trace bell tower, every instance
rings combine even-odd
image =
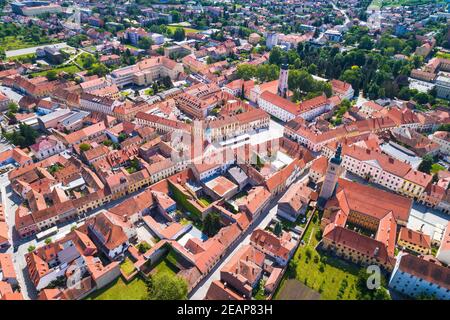
[[[319,207],[323,208],[325,205],[327,200],[333,196],[335,192],[337,184],[338,179],[342,172],[342,166],[341,168],[342,159],[341,155],[342,151],[342,147],[339,143],[334,157],[330,159],[320,193],[319,197],[318,202]]]
[[[288,68],[288,64],[285,58],[280,69],[280,73],[278,83],[278,95],[284,98],[287,98],[288,86],[288,72],[289,72]]]

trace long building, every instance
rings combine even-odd
[[[183,65],[165,57],[156,57],[143,60],[134,65],[115,70],[108,76],[109,80],[120,88],[132,84],[142,86],[151,84],[155,80],[168,76],[173,80],[177,78],[179,74],[183,72]]]
[[[393,158],[379,151],[361,147],[354,144],[350,146],[346,145],[343,146],[343,160],[342,164],[345,169],[352,173],[376,183],[393,191],[412,198],[419,199],[420,197],[432,180],[432,176],[414,169],[408,164]]]
[[[397,262],[390,278],[389,283],[390,288],[410,297],[416,298],[422,296],[434,297],[435,299],[450,300],[450,269],[433,262],[415,256],[410,254],[400,253],[397,259]]]

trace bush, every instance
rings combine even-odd
[[[315,255],[313,260],[315,264],[316,262],[316,265],[319,261],[319,256]]]
[[[81,145],[80,143],[80,147],[79,145],[81,151],[85,152],[89,150],[90,150],[91,146],[90,145],[86,143],[82,143]]]
[[[312,250],[309,248],[307,248],[305,253],[308,260],[309,259],[312,257]]]
[[[325,270],[325,267],[323,263],[322,262],[319,266],[319,270],[322,274]]]
[[[140,254],[141,252],[142,254],[146,252],[151,248],[150,244],[149,244],[145,241],[143,241],[138,244],[137,248]]]

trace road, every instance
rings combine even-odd
[[[43,45],[32,47],[20,49],[7,51],[5,53],[7,58],[22,55],[35,53],[37,49],[42,48],[49,46],[54,47],[59,49],[67,47],[71,47],[64,42],[60,43]]]
[[[341,14],[345,17],[345,21],[344,25],[348,23],[349,21],[350,23],[350,20],[345,10],[338,8],[336,4],[332,1],[331,2],[331,3],[333,7],[333,9],[338,11],[342,13]]]
[[[233,249],[229,251],[205,278],[200,283],[190,294],[190,300],[203,300],[212,282],[216,280],[220,280],[220,271],[238,251],[242,246],[250,243],[250,237],[253,231],[258,228],[265,228],[276,215],[278,207],[278,202],[284,193],[283,193],[272,199],[268,207],[269,209],[264,211],[244,233],[243,240],[236,242],[232,247]],[[307,179],[309,170],[303,173],[297,180],[303,181]]]
[[[0,176],[0,186],[1,198],[9,231],[9,236],[11,240],[11,246],[0,252],[13,254],[13,261],[18,280],[24,299],[35,299],[37,295],[36,291],[28,275],[25,258],[25,254],[28,253],[28,248],[31,246],[39,247],[45,245],[45,239],[38,241],[35,236],[23,239],[19,237],[14,227],[15,223],[15,213],[18,206],[21,202],[20,197],[13,192],[9,181],[7,173]],[[69,221],[59,225],[57,234],[51,236],[51,239],[54,241],[62,238],[70,232],[72,227],[76,224],[80,225],[88,218],[96,215],[135,195],[144,190],[140,190],[122,198],[115,200],[89,212],[88,214],[83,215],[77,220]],[[5,143],[0,143],[1,147]]]

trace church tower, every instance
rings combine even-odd
[[[288,86],[288,64],[286,60],[282,63],[280,70],[280,73],[278,83],[278,95],[284,98],[287,98]]]
[[[342,149],[341,145],[339,144],[336,151],[335,155],[329,162],[325,176],[324,182],[323,182],[319,197],[318,202],[319,207],[323,208],[325,205],[327,200],[333,196],[335,192],[337,184],[338,179],[342,172],[342,168],[341,165],[342,159],[341,155]]]

